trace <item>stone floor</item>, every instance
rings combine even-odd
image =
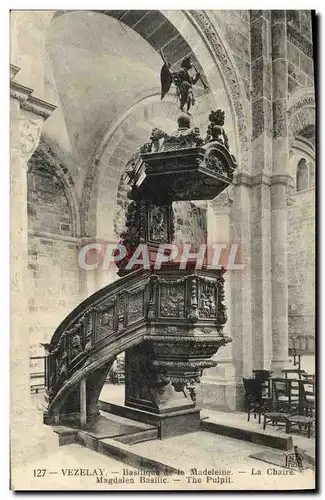
[[[263,418],[259,425],[257,417],[255,420],[252,414],[249,423],[247,420],[247,413],[241,412],[225,413],[227,412],[220,412],[216,410],[206,409],[201,410],[201,418],[209,418],[210,421],[218,423],[225,423],[237,426],[238,428],[256,430],[262,431],[263,425],[262,426]],[[311,439],[297,433],[299,432],[291,432],[294,446],[296,445],[303,450],[307,451],[311,456],[315,457],[315,434],[311,435]],[[285,429],[283,424],[275,425],[273,428],[269,423],[266,427],[266,431],[269,429],[275,430],[277,434],[286,436]]]
[[[154,450],[160,458],[166,460],[175,467],[185,472],[184,476],[179,476],[180,481],[176,487],[185,487],[189,489],[210,489],[221,490],[246,488],[250,490],[261,489],[283,489],[314,488],[314,473],[310,468],[301,473],[297,471],[291,475],[279,475],[285,470],[281,467],[273,467],[269,464],[249,457],[250,454],[269,449],[263,446],[218,435],[208,432],[201,431],[160,441],[134,444],[131,449],[138,452]],[[216,469],[229,470],[233,473],[229,476],[232,482],[221,484],[213,481],[211,477],[217,480],[212,474],[208,483],[208,476],[190,473],[196,468],[198,473],[207,469]],[[195,483],[196,479],[201,479],[203,483]]]
[[[122,405],[124,404],[124,394],[125,388],[124,384],[105,384],[102,389],[99,399],[100,400]]]
[[[314,489],[315,474],[312,469],[285,475],[280,473],[286,470],[249,457],[250,454],[270,449],[263,446],[203,431],[197,432],[161,441],[157,440],[131,445],[132,450],[138,453],[149,453],[167,462],[181,471],[178,475],[168,476],[165,483],[160,483],[160,476],[138,476],[132,467],[114,459],[75,444],[59,447],[57,437],[48,426],[42,424],[42,405],[44,394],[33,395],[34,406],[39,408],[39,417],[40,421],[38,439],[45,444],[41,454],[31,457],[29,461],[12,470],[12,485],[14,489],[75,490],[89,489],[100,490],[114,489],[195,490],[211,489],[215,490],[240,489]],[[241,425],[260,426],[257,421],[246,422],[246,414],[242,413],[231,414],[209,410],[202,410],[202,417],[207,417],[213,420],[234,418]],[[100,398],[123,405],[124,393],[124,385],[105,385]],[[312,453],[315,440],[297,436],[294,441],[300,448]],[[101,474],[101,469],[107,482],[99,483],[95,474]],[[46,471],[44,477],[34,477],[38,468]],[[84,469],[83,476],[74,476],[74,470]],[[69,475],[65,469],[71,469]],[[213,470],[207,475],[208,469]],[[232,471],[227,476],[227,470]],[[199,470],[193,472],[194,467]]]

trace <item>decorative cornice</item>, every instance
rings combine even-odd
[[[66,235],[47,232],[30,229],[28,231],[28,235],[32,237],[38,237],[46,239],[62,241],[65,241],[77,244],[80,242],[80,239],[76,237]]]
[[[30,96],[23,104],[21,107],[26,111],[29,111],[33,113],[43,117],[46,120],[52,113],[55,110],[57,106],[33,96]]]
[[[31,95],[33,90],[18,83],[11,80],[10,85],[10,97],[19,101],[21,109],[34,113],[36,115],[40,116],[46,120],[50,116],[57,106]]]
[[[19,100],[20,104],[23,105],[27,100],[34,90],[24,86],[12,81],[10,83],[10,96],[11,98]]]
[[[180,370],[199,370],[207,368],[214,367],[217,365],[217,361],[213,360],[196,360],[184,361],[172,360],[174,361],[166,360],[153,360],[152,365],[156,367],[175,370],[175,371]]]
[[[21,69],[17,66],[13,64],[10,64],[10,80],[12,80],[20,70]]]
[[[250,187],[255,186],[261,185],[265,185],[269,186],[275,184],[280,184],[287,185],[291,180],[291,176],[285,173],[281,174],[276,174],[270,175],[265,173],[261,173],[254,176],[242,172],[237,174],[233,184],[238,185],[245,185]]]
[[[287,36],[288,40],[292,43],[306,55],[311,58],[313,58],[313,46],[311,42],[306,38],[302,35],[303,34],[291,25],[287,23]]]

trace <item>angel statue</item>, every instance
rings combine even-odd
[[[161,52],[159,52],[164,61],[160,76],[161,82],[161,100],[163,99],[170,89],[172,83],[175,83],[177,95],[180,101],[180,109],[183,113],[186,105],[186,113],[189,114],[190,108],[195,104],[195,100],[193,92],[193,87],[200,78],[205,88],[207,87],[201,76],[194,66],[190,56],[184,58],[181,63],[181,71],[172,72],[170,69],[170,63],[167,62]],[[196,72],[196,76],[192,78],[190,71],[193,67]]]

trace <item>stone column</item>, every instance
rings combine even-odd
[[[279,373],[288,361],[288,274],[287,251],[287,185],[291,179],[288,174],[289,164],[288,122],[286,110],[287,102],[287,55],[286,10],[271,11],[273,90],[273,172],[271,182],[271,251],[272,273],[272,370]]]
[[[197,401],[205,408],[221,408],[234,410],[236,407],[236,395],[235,364],[232,354],[233,346],[231,342],[221,350],[212,358],[219,364],[215,367],[204,370],[201,382],[197,388]],[[223,244],[227,245],[227,249],[222,252],[228,257],[229,247],[231,243],[230,234],[230,213],[233,200],[233,189],[229,188],[208,204],[207,215],[208,228],[207,226],[207,243],[209,249],[214,244]],[[232,271],[227,271],[224,276],[225,282],[225,300],[228,316],[228,320],[224,327],[223,333],[232,338],[232,325],[231,292],[232,286],[231,281]]]
[[[252,106],[252,161],[251,198],[251,273],[252,295],[252,359],[253,369],[270,369],[272,352],[271,323],[271,263],[270,240],[271,236],[270,219],[270,176],[272,172],[272,82],[271,37],[271,11],[265,10],[250,11],[251,28],[251,68],[252,76],[251,80]]]
[[[236,409],[242,409],[244,400],[243,377],[251,376],[253,367],[252,362],[252,334],[251,311],[251,259],[250,214],[251,210],[250,199],[250,176],[242,172],[234,176],[234,200],[231,209],[231,216],[230,243],[239,243],[245,266],[244,270],[233,270],[231,276],[231,293],[232,327],[231,336],[233,340],[232,347],[232,354],[235,366],[236,400]]]
[[[10,205],[11,251],[11,349],[11,459],[16,467],[25,460],[26,455],[34,452],[37,445],[34,432],[39,424],[36,414],[32,409],[29,374],[29,349],[30,345],[28,323],[28,246],[27,189],[27,168],[28,161],[38,145],[43,123],[53,110],[53,106],[32,96],[32,90],[16,83],[11,80],[10,91],[11,98],[10,103],[11,136],[10,147],[11,162],[10,179],[11,207]],[[22,428],[29,429],[24,434],[24,439],[22,439]],[[18,72],[20,68],[14,67],[13,76]]]

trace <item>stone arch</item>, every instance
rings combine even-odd
[[[187,16],[199,32],[214,60],[216,64],[220,69],[225,85],[229,92],[233,106],[234,117],[238,134],[240,157],[240,166],[241,170],[248,170],[250,162],[248,143],[249,145],[248,111],[244,105],[247,101],[245,95],[245,90],[243,84],[239,75],[237,67],[227,43],[210,18],[208,12],[203,10],[186,11]]]
[[[96,12],[113,17],[137,32],[157,51],[162,48],[172,66],[176,66],[185,55],[191,55],[198,69],[204,77],[208,89],[201,92],[204,98],[211,93],[214,99],[219,98],[219,105],[223,106],[226,100],[234,129],[233,138],[234,142],[233,149],[234,153],[239,156],[240,170],[248,170],[249,166],[248,139],[248,110],[245,105],[247,100],[244,88],[230,50],[225,41],[215,27],[207,11],[122,11],[96,10]],[[97,232],[89,229],[89,214],[91,199],[98,196],[98,183],[94,183],[95,173],[98,168],[98,151],[102,146],[101,137],[97,145],[95,157],[88,168],[83,190],[81,209],[82,214],[81,229],[83,235],[93,235]],[[220,95],[220,89],[215,89],[215,82],[221,80],[224,94]],[[55,12],[53,19],[74,10]],[[156,95],[158,89],[152,89],[152,96]]]
[[[87,174],[82,203],[83,210],[82,219],[84,226],[82,230],[89,234],[95,234],[107,237],[107,235],[116,236],[113,225],[104,233],[99,219],[103,211],[112,218],[112,214],[116,215],[117,202],[119,186],[126,166],[132,155],[141,144],[148,141],[152,128],[159,127],[169,132],[174,131],[178,111],[177,104],[172,98],[161,103],[158,95],[147,98],[141,101],[128,110],[110,129],[103,134],[102,140],[97,149],[98,152]],[[102,206],[104,200],[109,200],[104,206]],[[94,197],[94,188],[96,193]]]
[[[289,128],[290,146],[292,146],[293,142],[297,136],[303,137],[315,146],[316,107],[315,104],[314,88],[304,88],[306,89],[301,89],[292,95],[288,102],[288,120]]]
[[[42,170],[56,177],[60,183],[70,212],[71,224],[71,236],[80,237],[80,216],[78,203],[74,188],[74,182],[64,161],[53,149],[45,137],[41,135],[40,143],[30,159],[28,163],[28,174]]]
[[[297,180],[297,165],[302,158],[305,158],[312,166],[310,174],[311,178],[309,184],[314,185],[315,142],[316,114],[314,88],[305,88],[299,90],[292,95],[289,100],[287,105],[289,136],[290,157],[289,166],[289,172],[298,191]]]

